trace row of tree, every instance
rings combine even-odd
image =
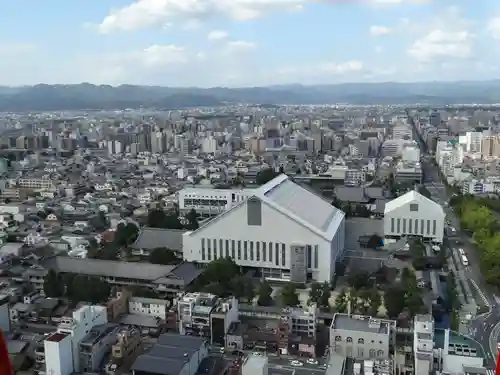
[[[195,210],[191,209],[186,216],[187,223],[183,224],[180,219],[180,216],[178,210],[174,210],[167,212],[162,209],[154,209],[149,211],[147,219],[147,225],[152,228],[173,229],[181,230],[184,229],[191,230],[195,230],[199,228],[198,216]]]
[[[471,234],[477,245],[480,262],[480,267],[486,282],[496,286],[500,286],[500,224],[493,211],[485,205],[483,201],[470,196],[456,195],[450,199],[450,203],[453,207],[460,219],[461,228]]]
[[[394,283],[382,289],[378,285],[374,283],[372,279],[377,279],[381,280],[383,272],[372,277],[368,274],[362,273],[351,275],[348,280],[349,288],[345,288],[337,297],[335,301],[335,310],[339,312],[346,312],[349,304],[353,313],[373,315],[371,316],[377,316],[383,301],[383,306],[387,312],[387,316],[394,319],[399,317],[403,312],[411,318],[417,314],[428,312],[421,297],[421,292],[417,285],[415,274],[408,268],[403,268],[401,275],[401,281],[398,283]]]
[[[43,287],[45,295],[52,298],[59,298],[64,296],[74,302],[78,302],[82,301],[94,303],[104,302],[109,298],[111,290],[110,285],[99,278],[90,276],[69,274],[62,276],[53,270],[51,268],[45,278]]]

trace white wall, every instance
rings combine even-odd
[[[52,375],[68,375],[73,373],[73,366],[72,347],[71,336],[68,335],[59,341],[51,341],[45,340],[44,345],[46,369],[46,373]]]
[[[262,226],[247,226],[247,204],[243,204],[226,213],[215,218],[205,227],[201,228],[195,232],[188,232],[183,235],[183,254],[185,260],[206,263],[211,262],[206,258],[202,261],[202,239],[222,239],[225,257],[225,239],[229,240],[229,254],[231,257],[232,245],[232,240],[235,240],[235,261],[238,265],[252,267],[260,267],[280,269],[290,269],[290,245],[305,245],[318,246],[318,268],[312,270],[314,280],[330,282],[335,269],[334,263],[338,247],[343,250],[344,240],[343,235],[332,243],[327,241],[300,224],[262,202]],[[260,241],[273,244],[273,261],[269,263],[269,255],[265,263],[261,257],[259,262],[254,255],[254,261],[243,259],[243,241]],[[279,252],[279,265],[276,265],[274,247],[276,243],[284,243],[286,248],[285,265],[282,265],[281,248]],[[241,259],[238,259],[238,240],[241,241]],[[219,256],[219,243],[216,251]],[[205,249],[207,249],[206,240],[205,241]]]
[[[384,220],[384,235],[390,236],[422,235],[422,222],[424,226],[423,236],[432,238],[435,241],[442,243],[443,239],[443,235],[445,216],[444,212],[432,202],[424,203],[414,200],[416,201],[409,202],[393,210],[385,215]],[[410,211],[410,204],[418,204],[419,206],[417,213]],[[415,233],[415,220],[418,220],[418,231]],[[436,221],[436,232],[433,231],[433,222]],[[412,227],[410,232],[410,220],[411,218]],[[394,219],[394,228],[392,225],[392,219]],[[400,223],[398,231],[398,219]],[[427,226],[429,220],[429,229]]]

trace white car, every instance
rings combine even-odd
[[[221,348],[220,351],[221,354],[224,354],[225,353],[225,349],[223,348]]]
[[[261,353],[259,352],[253,352],[252,354],[255,356],[261,356]]]
[[[314,365],[318,365],[318,361],[314,359],[310,358],[309,360],[308,358],[306,362],[309,364]]]
[[[293,360],[289,363],[293,366],[297,366],[298,367],[303,366],[303,363],[301,361],[295,360]]]

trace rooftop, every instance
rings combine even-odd
[[[390,325],[395,324],[395,322],[389,320],[375,319],[371,317],[367,316],[352,315],[336,313],[332,322],[332,329],[340,330],[355,331],[376,333],[383,334],[389,334],[390,329]]]
[[[170,375],[177,375],[181,373],[185,365],[189,362],[191,358],[207,341],[203,338],[191,336],[183,336],[175,334],[163,334],[158,339],[156,344],[145,354],[138,357],[132,366],[132,370],[137,371],[141,371],[153,374]]]
[[[290,180],[284,173],[283,173],[254,191],[256,196],[276,209],[325,238],[332,239],[345,215],[342,211],[338,209],[320,197]]]
[[[93,327],[87,335],[81,340],[80,344],[87,345],[93,345],[100,341],[102,338],[106,336],[112,332],[116,330],[117,326],[114,324],[101,324],[103,325],[98,325]]]
[[[69,334],[56,332],[50,335],[45,338],[45,341],[54,342],[59,342],[63,340],[64,338],[68,336],[68,335]]]
[[[417,192],[416,190],[411,190],[405,194],[386,203],[384,213],[388,213],[398,208],[410,203],[415,203],[427,205],[424,207],[434,207],[437,211],[438,209],[444,214],[443,208],[439,204]]]

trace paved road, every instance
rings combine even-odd
[[[469,285],[463,288],[463,292],[473,294],[465,296],[470,299],[476,299],[477,303],[485,304],[490,310],[486,313],[472,317],[469,327],[470,336],[475,340],[481,344],[486,353],[486,366],[489,370],[495,367],[495,363],[497,350],[496,348],[497,344],[500,340],[500,324],[496,325],[500,320],[500,307],[494,294],[487,289],[482,287],[484,282],[479,266],[479,259],[469,236],[460,229],[460,223],[459,219],[451,207],[447,206],[452,194],[442,182],[436,165],[432,163],[431,155],[425,155],[422,165],[425,175],[424,184],[431,194],[433,200],[442,205],[445,211],[447,220],[456,230],[456,236],[449,238],[450,246],[452,251],[458,248],[463,248],[466,255],[469,261],[469,266],[465,269],[460,262],[458,279],[468,281]]]

